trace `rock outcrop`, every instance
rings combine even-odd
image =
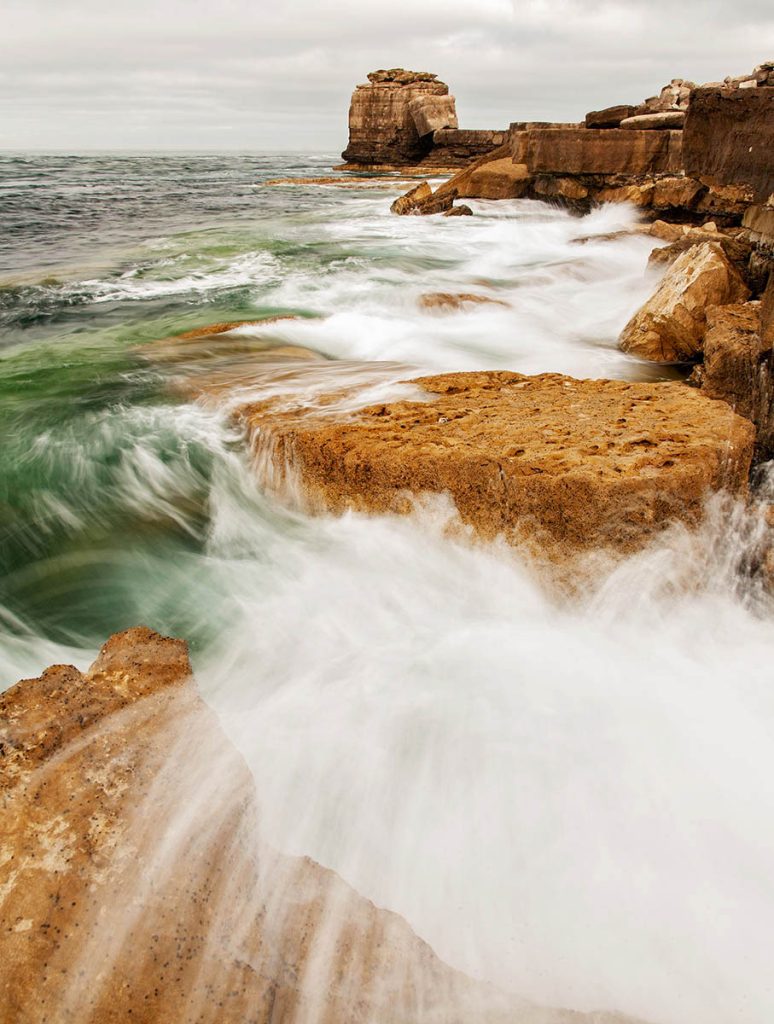
[[[692,246],[679,256],[669,268],[653,296],[635,313],[620,335],[619,344],[622,350],[648,360],[669,363],[694,361],[700,355],[706,326],[706,311],[710,305],[724,305],[745,300],[749,294],[747,287],[718,244],[711,242]]]
[[[764,203],[774,190],[774,86],[763,86],[749,89],[699,88],[693,93],[685,126],[684,156],[685,168],[689,175],[727,186],[749,186],[756,200]]]
[[[357,86],[352,97],[349,113],[349,142],[342,155],[348,166],[369,168],[426,166],[430,168],[462,166],[471,159],[503,143],[503,132],[459,131],[454,97],[449,94],[448,86],[431,73],[393,69],[369,73],[368,83]]]
[[[707,312],[707,328],[704,340],[704,361],[694,378],[708,397],[726,400],[737,413],[752,421],[756,427],[756,447],[759,458],[772,458],[774,452],[774,338],[764,339],[761,328],[761,310],[759,302],[709,308]]]
[[[552,374],[530,377],[508,372],[477,372],[425,377],[412,382],[425,391],[432,401],[404,401],[370,406],[350,415],[310,415],[308,410],[268,401],[245,406],[238,415],[271,467],[273,485],[304,496],[309,509],[339,512],[349,509],[379,513],[408,512],[414,498],[427,494],[450,493],[463,522],[487,539],[500,535],[540,557],[562,564],[581,553],[603,550],[621,554],[640,548],[675,519],[691,524],[700,520],[707,492],[724,487],[737,494],[745,491],[753,444],[754,427],[722,402],[713,402],[681,383],[634,384],[602,380],[577,380]]]
[[[450,212],[457,194],[455,190],[439,191],[434,193],[428,182],[425,181],[414,187],[394,201],[390,208],[392,213],[400,215],[426,215]]]
[[[360,1024],[367,1019],[386,1024],[460,1024],[475,1019],[490,1024],[624,1024],[623,1017],[552,1011],[494,991],[446,967],[397,915],[376,908],[332,873],[307,858],[282,856],[259,839],[253,778],[222,732],[217,718],[198,697],[184,643],[139,627],[111,637],[87,673],[65,665],[51,666],[39,678],[24,680],[0,696],[3,832],[0,841],[0,1015],[1,1024],[160,1024]]]

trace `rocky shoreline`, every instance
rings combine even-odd
[[[774,450],[774,63],[745,76],[702,87],[676,79],[652,99],[591,112],[579,126],[515,122],[505,131],[468,132],[458,127],[454,99],[435,75],[396,70],[374,72],[353,94],[346,159],[354,187],[369,187],[371,170],[415,175],[460,168],[435,190],[424,180],[391,204],[395,215],[474,216],[459,200],[536,199],[584,214],[601,203],[632,203],[643,213],[638,229],[665,243],[650,259],[661,275],[657,288],[620,333],[619,348],[640,360],[679,369],[684,379],[650,383],[485,371],[404,378],[410,397],[376,401],[327,363],[327,389],[314,406],[282,388],[282,374],[323,360],[301,346],[261,347],[267,326],[283,317],[213,324],[142,347],[143,358],[172,367],[195,354],[198,373],[173,383],[187,394],[226,405],[251,447],[265,488],[313,513],[406,514],[425,498],[450,497],[463,528],[484,543],[501,539],[540,564],[568,566],[595,554],[619,560],[645,548],[675,522],[693,530],[705,518],[707,498],[719,492],[749,501],[751,474]],[[1,1022],[239,1022],[427,1024],[626,1024],[616,1013],[582,1013],[536,1006],[466,977],[443,963],[400,916],[376,907],[320,863],[274,851],[262,838],[255,781],[196,688],[185,644],[141,626],[111,637],[88,672],[58,664],[0,695],[3,812],[6,828],[0,852]],[[499,299],[473,292],[424,294],[422,309],[451,316]],[[270,365],[278,376],[270,397],[242,397],[239,389]],[[346,178],[298,179],[303,184],[346,184]],[[765,551],[755,571],[771,566]]]

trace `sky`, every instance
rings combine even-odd
[[[340,151],[347,142],[347,110],[352,89],[373,69],[397,67],[431,71],[447,82],[456,98],[459,123],[463,128],[502,128],[517,120],[579,120],[590,109],[645,99],[675,76],[703,82],[748,72],[763,60],[774,60],[774,0],[426,0],[330,0],[134,0],[119,5],[100,0],[4,0],[0,42],[0,149],[68,150],[113,149],[143,150]]]

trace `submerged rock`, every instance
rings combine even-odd
[[[429,292],[420,296],[419,304],[422,308],[430,310],[452,311],[463,308],[465,304],[479,305],[484,304],[492,304],[507,307],[509,304],[503,300],[484,295],[472,293],[459,293]]]
[[[578,380],[553,374],[530,377],[508,372],[472,372],[420,378],[410,383],[422,388],[432,400],[373,405],[352,414],[311,415],[307,409],[261,402],[244,407],[238,415],[270,462],[273,482],[303,496],[310,509],[342,512],[347,509],[383,513],[411,511],[412,499],[424,494],[450,493],[462,520],[486,539],[501,534],[509,541],[556,561],[599,549],[622,553],[638,549],[675,519],[694,525],[701,518],[705,496],[714,489],[744,492],[752,454],[754,428],[722,402],[714,402],[682,384]]]
[[[684,362],[695,360],[701,351],[706,324],[706,311],[709,306],[728,304],[746,299],[750,294],[738,272],[729,261],[720,245],[714,242],[695,244],[681,254],[669,268],[653,296],[633,316],[620,335],[619,345],[622,350],[649,360],[661,362]]]
[[[0,864],[0,1020],[5,1024],[116,1024],[130,1020],[146,1024],[361,1024],[366,1019],[391,1024],[462,1024],[473,1019],[491,1024],[591,1024],[600,1017],[542,1008],[500,993],[447,967],[398,915],[377,908],[329,871],[307,858],[280,855],[259,839],[254,785],[248,769],[197,692],[184,643],[140,627],[112,636],[86,674],[64,664],[48,668],[39,678],[22,681],[0,696],[3,831]],[[623,1017],[603,1015],[608,1024],[625,1024]]]

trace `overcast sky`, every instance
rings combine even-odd
[[[352,89],[372,69],[397,66],[435,72],[451,86],[462,128],[499,128],[521,119],[578,120],[588,110],[618,102],[639,102],[674,76],[706,81],[749,71],[755,64],[774,57],[774,0],[393,0],[375,3],[364,0],[190,0],[4,0],[0,36],[0,149],[46,149],[341,150],[346,143],[348,102]]]

